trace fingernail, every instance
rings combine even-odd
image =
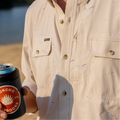
[[[1,113],[1,117],[4,118],[6,118],[6,114],[5,113]]]

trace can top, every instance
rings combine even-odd
[[[14,64],[8,63],[4,64],[1,64],[0,67],[0,83],[3,83],[12,81],[18,78],[19,76],[20,78],[19,71],[19,70],[12,65]]]
[[[12,68],[13,66],[13,64],[9,63],[5,64],[1,64],[0,67],[0,71],[1,71]]]
[[[8,63],[6,64],[1,64],[0,67],[0,75],[6,74],[11,72],[15,70],[14,66],[12,65],[14,64]]]

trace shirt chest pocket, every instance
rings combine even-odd
[[[34,41],[33,49],[32,53],[33,52],[32,54],[34,59],[34,63],[36,72],[36,77],[37,85],[41,88],[48,88],[52,86],[51,76],[53,72],[52,59],[52,44],[51,40],[48,39],[48,40],[43,39],[41,40]]]
[[[119,41],[105,40],[99,40],[93,39],[89,42],[91,42],[90,49],[91,60],[90,65],[90,69],[89,86],[89,94],[92,96],[103,98],[112,99],[118,99],[119,97],[119,82],[120,84],[119,75],[119,69],[120,55],[119,51],[120,47],[120,43]]]
[[[51,50],[51,41],[37,41],[34,43],[33,50],[33,57],[39,57],[48,56],[50,54]]]

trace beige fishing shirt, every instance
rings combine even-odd
[[[69,120],[67,119],[76,120],[119,120],[120,118],[119,114],[120,106],[119,104],[120,100],[120,68],[119,64],[120,60],[120,7],[119,9],[120,0],[67,0],[65,15],[59,6],[56,1],[50,0],[36,0],[29,8],[26,15],[25,26],[25,30],[23,46],[22,61],[22,70],[26,78],[22,86],[27,85],[36,96],[36,100],[38,105],[39,111],[39,115],[38,119],[51,119],[62,120],[60,119]]]

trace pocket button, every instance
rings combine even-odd
[[[114,55],[114,51],[112,50],[110,50],[109,53],[109,55]]]
[[[39,50],[36,50],[36,54],[39,54]]]

